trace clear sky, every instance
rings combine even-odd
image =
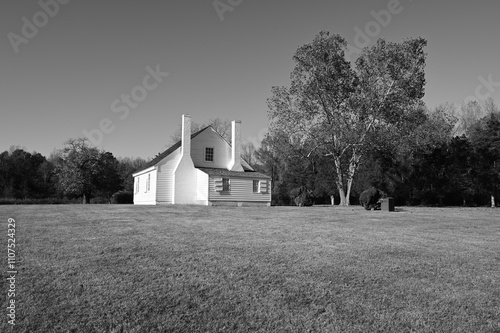
[[[428,40],[426,76],[427,80],[425,102],[432,108],[443,102],[460,103],[478,90],[481,96],[489,93],[500,105],[500,3],[496,0],[460,1],[402,0],[339,1],[325,0],[267,0],[218,0],[219,14],[212,0],[156,0],[61,0],[21,1],[5,0],[0,5],[0,151],[6,150],[12,145],[20,145],[47,156],[56,148],[61,148],[68,138],[83,137],[83,130],[99,129],[100,122],[106,133],[93,136],[101,147],[118,156],[150,158],[165,149],[172,133],[178,128],[182,113],[191,114],[193,121],[201,123],[211,118],[237,119],[242,121],[242,140],[258,140],[264,133],[268,122],[266,101],[273,85],[289,85],[289,76],[293,66],[292,57],[297,47],[310,42],[319,31],[325,30],[342,35],[353,46],[366,42],[373,44],[378,37],[398,43],[405,38],[422,36]],[[391,13],[390,18],[381,14],[378,23],[372,13]],[[365,32],[368,41],[362,38],[357,31]]]

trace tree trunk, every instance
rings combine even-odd
[[[359,163],[361,156],[356,153],[356,151],[353,151],[353,155],[350,162],[349,166],[349,170],[347,182],[346,204],[348,207],[350,204],[350,195],[353,182],[355,173],[359,164]]]
[[[345,206],[350,206],[350,195],[355,173],[358,167],[361,156],[356,150],[353,150],[353,154],[350,160],[349,167],[347,174],[347,185],[345,190],[344,185],[344,179],[341,166],[341,162],[340,157],[335,157],[335,163],[337,175],[337,186],[339,191],[340,199],[340,205]]]
[[[347,187],[346,200],[346,206],[350,206],[350,196],[353,180],[354,179],[350,178],[347,183]]]
[[[344,190],[343,186],[338,184],[337,185],[338,189],[340,198],[340,201],[339,206],[346,206],[348,205],[346,196]]]
[[[343,183],[344,183],[343,175],[341,167],[341,162],[339,157],[335,157],[335,163],[337,176],[337,180],[336,183],[340,198],[340,202],[339,204],[340,206],[344,206],[348,205],[348,200],[347,202],[346,197]]]

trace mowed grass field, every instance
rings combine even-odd
[[[56,205],[50,206],[0,206],[2,252],[4,256],[1,287],[3,302],[0,332],[33,332],[500,332],[500,210],[480,208],[401,208],[396,212],[366,211],[360,207],[277,207],[255,208],[182,206]],[[7,218],[16,219],[17,268],[16,289],[16,327],[7,324],[6,308],[7,292]]]

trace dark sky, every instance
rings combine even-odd
[[[173,1],[75,0],[70,1],[42,0],[46,5],[46,15],[39,1],[4,0],[0,5],[0,107],[0,152],[16,144],[47,155],[55,148],[61,148],[67,139],[83,136],[82,130],[91,131],[102,125],[106,132],[94,137],[101,147],[112,152],[116,156],[135,156],[148,158],[163,150],[178,126],[183,113],[191,114],[194,121],[201,123],[211,118],[238,119],[242,121],[243,140],[260,141],[268,123],[266,101],[273,85],[289,85],[289,76],[293,66],[291,59],[297,47],[311,41],[320,30],[341,34],[353,46],[363,42],[356,30],[371,34],[366,42],[371,45],[379,38],[399,42],[405,38],[422,36],[428,40],[426,76],[427,80],[425,101],[430,108],[445,102],[459,104],[478,89],[482,97],[488,93],[500,104],[500,2],[491,0],[466,1],[389,0],[352,1],[218,0],[230,8],[219,16],[212,0],[204,1],[184,0]],[[378,24],[373,14],[389,9],[394,12],[390,18],[382,15]],[[156,71],[169,74],[159,74],[156,81],[149,73]],[[35,33],[29,26],[35,23],[39,24]]]

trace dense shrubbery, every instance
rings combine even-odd
[[[314,202],[313,190],[308,189],[304,186],[302,186],[292,190],[290,193],[290,196],[295,204],[295,205],[300,207],[305,206],[312,206]]]
[[[91,198],[90,201],[91,204],[109,204],[111,203],[110,199],[106,197],[102,197],[98,196],[98,197]]]
[[[110,203],[112,194],[119,190],[129,193],[133,190],[133,180],[131,174],[144,165],[145,161],[139,158],[135,159],[125,158],[117,159],[109,152],[102,151],[88,145],[84,139],[69,139],[64,149],[57,151],[47,158],[38,153],[28,153],[24,148],[12,146],[9,151],[0,153],[0,204],[52,204],[75,203]],[[122,194],[118,201],[122,202],[130,202],[130,194]]]
[[[133,192],[127,191],[121,191],[114,193],[111,199],[111,203],[116,204],[133,204]]]
[[[0,198],[0,205],[31,204],[77,204],[81,203],[81,199],[56,198],[50,198],[32,199],[28,198],[24,199],[6,198]]]
[[[378,189],[372,186],[366,190],[361,193],[359,199],[361,205],[367,210],[376,209],[380,209],[380,200],[384,195],[385,197],[385,193],[384,193]]]

